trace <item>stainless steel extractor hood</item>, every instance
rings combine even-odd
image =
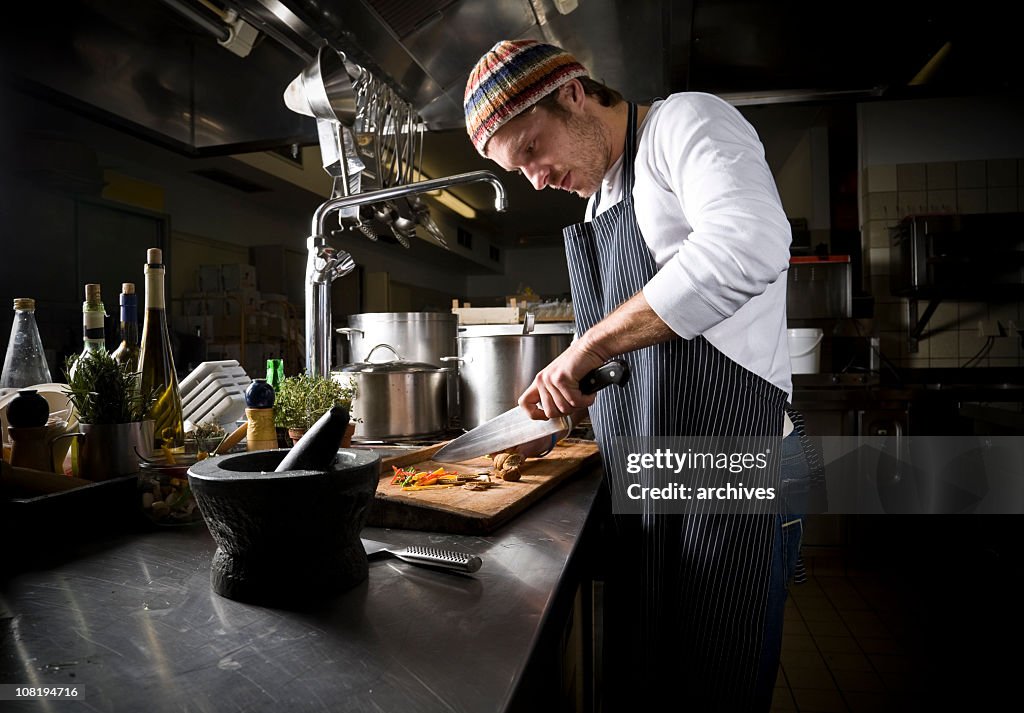
[[[325,42],[383,79],[417,110],[431,130],[461,128],[464,81],[477,58],[500,38],[533,38],[560,44],[578,56],[595,77],[623,91],[628,99],[643,101],[687,89],[723,94],[738,104],[825,100],[852,101],[912,95],[1020,91],[1024,73],[1012,22],[1004,6],[979,0],[971,3],[935,3],[928,0],[866,0],[842,9],[814,0],[783,2],[748,0],[144,0],[52,0],[33,19],[5,23],[0,51],[0,70],[20,86],[111,119],[135,131],[191,154],[225,153],[295,143],[316,143],[315,122],[287,110],[280,97],[285,87]],[[228,16],[245,23],[252,51],[241,57],[221,46]]]

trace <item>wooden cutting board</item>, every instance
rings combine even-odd
[[[545,457],[527,459],[522,469],[522,478],[515,483],[492,478],[497,485],[484,491],[471,491],[458,486],[441,490],[403,491],[400,486],[390,484],[394,474],[392,466],[404,467],[413,466],[419,470],[432,471],[442,466],[449,471],[475,475],[491,470],[492,461],[485,457],[461,463],[439,463],[429,458],[445,444],[440,444],[401,455],[382,457],[381,476],[367,522],[368,526],[441,532],[457,534],[488,534],[523,511],[584,467],[596,462],[599,455],[597,445],[592,441],[568,439],[560,443]]]

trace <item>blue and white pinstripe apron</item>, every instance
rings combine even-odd
[[[646,700],[673,703],[668,710],[723,711],[768,710],[778,657],[764,656],[766,626],[783,612],[767,610],[773,560],[773,540],[779,520],[774,514],[699,515],[613,515],[610,525],[605,631],[605,698],[613,712]],[[638,437],[778,435],[782,433],[786,395],[782,390],[732,361],[701,336],[690,340],[678,338],[621,355],[633,372],[627,387],[602,390],[589,412],[599,444],[620,436]],[[636,145],[636,106],[631,104],[623,165],[624,200],[587,222],[566,227],[564,234],[577,327],[581,334],[641,290],[659,270],[637,224],[632,194]],[[605,460],[609,488],[624,482],[624,473],[615,473]],[[778,473],[777,453],[770,465]]]

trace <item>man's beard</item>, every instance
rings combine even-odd
[[[607,138],[602,130],[600,121],[594,117],[588,116],[580,117],[573,114],[566,122],[570,137],[570,143],[573,148],[573,153],[580,158],[581,163],[570,170],[573,175],[573,192],[584,198],[589,198],[599,190],[608,167],[611,149]]]

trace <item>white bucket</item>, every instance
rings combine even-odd
[[[796,328],[787,330],[792,374],[818,373],[820,360],[820,345],[823,338],[823,330],[819,328]]]

